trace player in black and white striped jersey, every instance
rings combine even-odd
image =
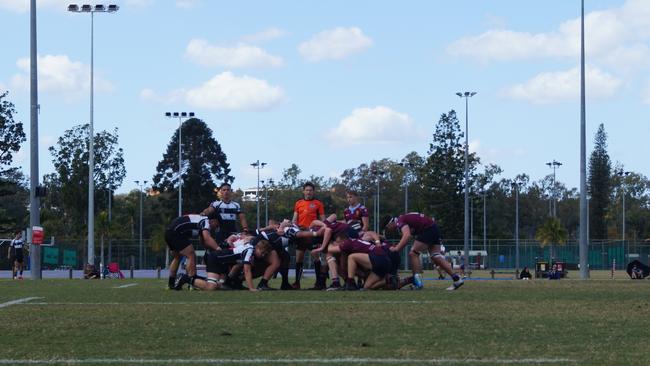
[[[12,279],[23,279],[23,267],[24,257],[22,231],[19,230],[15,232],[15,237],[11,242],[9,248],[8,258],[10,258],[12,265]]]
[[[209,206],[200,213],[206,216],[217,215],[220,225],[220,229],[217,235],[216,240],[222,245],[228,237],[236,233],[240,232],[237,228],[237,221],[239,220],[241,227],[241,232],[247,234],[249,230],[245,215],[242,211],[239,203],[232,201],[232,189],[230,184],[223,182],[219,188],[218,193],[219,200],[212,202]]]
[[[179,216],[171,222],[166,229],[165,234],[165,241],[173,256],[172,260],[169,267],[169,280],[168,284],[169,288],[175,288],[176,277],[182,256],[187,257],[186,272],[191,280],[197,278],[195,252],[190,240],[198,237],[205,247],[215,250],[221,249],[211,235],[219,226],[218,219],[194,214]]]

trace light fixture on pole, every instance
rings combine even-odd
[[[113,13],[119,10],[119,6],[112,4],[107,6],[100,4],[94,5],[84,4],[80,6],[76,4],[69,4],[67,10],[74,13],[90,13],[91,17],[91,54],[90,77],[90,109],[89,132],[89,138],[88,142],[89,148],[88,168],[89,166],[88,181],[88,256],[87,260],[89,264],[94,264],[94,145],[93,141],[94,137],[94,13]]]
[[[165,117],[170,118],[178,118],[179,122],[178,133],[178,189],[178,216],[180,217],[182,214],[182,183],[183,185],[182,176],[182,127],[183,119],[192,118],[196,117],[194,112],[165,112]]]
[[[625,201],[626,189],[625,191],[626,177],[632,172],[620,170],[616,170],[616,174],[622,178],[621,183],[622,191],[622,240],[625,248],[626,234],[626,210]]]
[[[267,163],[257,160],[256,162],[249,164],[256,169],[257,169],[257,186],[256,191],[257,213],[257,220],[256,222],[257,228],[261,228],[260,221],[260,214],[259,195],[260,173],[260,169],[263,169],[267,164]]]
[[[522,182],[514,181],[511,185],[515,192],[515,241],[516,245],[515,252],[515,272],[518,278],[519,271],[520,265],[520,257],[519,234],[519,190],[522,184]]]
[[[148,181],[144,180],[141,185],[139,180],[133,181],[138,185],[140,196],[140,204],[139,227],[139,269],[143,269],[143,190],[146,185]]]
[[[411,169],[413,169],[414,165],[412,163],[408,162],[404,159],[399,165],[405,168],[404,179],[405,190],[404,207],[404,214],[408,213],[408,195],[409,177]]]
[[[556,161],[554,158],[552,162],[547,162],[546,165],[553,169],[553,180],[551,189],[552,211],[552,217],[557,217],[556,208],[556,169],[560,167],[563,163]]]
[[[379,232],[380,208],[379,210],[380,204],[380,179],[385,173],[384,171],[377,169],[373,169],[372,172],[376,179],[376,183],[377,187],[376,188],[377,192],[376,193],[375,216],[375,232]]]
[[[465,138],[465,147],[464,156],[465,160],[464,175],[464,184],[465,188],[464,193],[464,253],[465,268],[469,268],[469,234],[470,229],[469,216],[469,185],[468,148],[469,150],[468,141],[468,102],[469,98],[477,94],[476,92],[469,92],[458,92],[455,94],[461,98],[465,98],[466,109]]]

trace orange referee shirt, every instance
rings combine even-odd
[[[324,215],[324,207],[321,201],[317,199],[308,200],[300,199],[295,204],[294,209],[294,213],[297,213],[297,225],[303,228],[308,228],[312,222],[320,217],[320,215]]]

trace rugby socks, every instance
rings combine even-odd
[[[264,287],[268,287],[268,280],[267,280],[263,278],[262,278],[259,283],[257,287],[258,288]]]
[[[314,270],[316,278],[316,279],[315,287],[324,287],[325,285],[325,277],[324,277],[322,272],[321,271],[321,263],[319,259],[318,259],[314,261]]]
[[[300,283],[303,271],[303,263],[301,262],[297,262],[296,265],[295,272],[296,270],[295,278],[296,278],[295,282],[298,283]]]
[[[413,283],[413,276],[410,276],[399,280],[398,289],[399,289],[409,284]]]
[[[176,276],[172,277],[170,276],[168,279],[168,286],[169,288],[173,288],[175,284],[176,278]]]
[[[280,268],[279,272],[282,277],[282,285],[283,287],[290,286],[290,284],[288,278],[288,267],[286,268]]]
[[[336,277],[332,278],[332,285],[330,286],[335,287],[340,287],[340,282],[339,277]]]
[[[190,278],[190,285],[193,286],[196,279],[199,279],[205,281],[206,279],[206,277],[204,277],[197,275],[195,275]]]

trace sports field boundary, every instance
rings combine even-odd
[[[42,297],[28,297],[26,298],[25,298],[9,301],[8,302],[0,303],[0,308],[5,308],[14,305],[23,304],[30,301],[38,299],[42,299]]]
[[[409,358],[364,358],[345,357],[341,358],[282,358],[274,359],[270,358],[214,359],[192,359],[147,359],[113,358],[64,359],[0,359],[0,365],[40,365],[73,364],[81,365],[88,364],[203,364],[219,365],[236,364],[434,364],[453,364],[462,365],[485,364],[508,364],[512,365],[523,364],[568,364],[575,363],[575,360],[566,358],[524,358],[520,359],[498,358],[433,358],[429,359]]]

